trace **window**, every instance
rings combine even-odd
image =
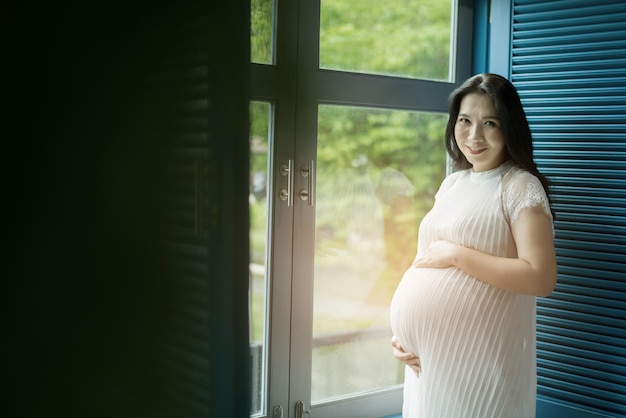
[[[350,2],[334,0],[321,0],[320,34],[320,68],[375,74],[392,75],[443,81],[449,81],[451,64],[451,27],[453,10],[450,0],[388,1],[354,0]]]
[[[252,0],[251,164],[250,183],[251,227],[251,345],[254,416],[296,416],[296,411],[314,410],[317,417],[335,417],[348,408],[354,416],[379,417],[400,412],[403,370],[391,355],[388,306],[395,287],[415,254],[417,227],[445,173],[444,133],[448,95],[459,81],[470,76],[471,1],[409,0],[375,1],[329,0],[292,2]]]

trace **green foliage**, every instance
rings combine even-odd
[[[377,287],[372,293],[371,303],[388,304],[393,291],[415,254],[418,224],[432,205],[434,195],[445,174],[445,153],[443,135],[448,115],[420,112],[356,108],[324,105],[319,107],[317,154],[317,175],[316,242],[316,266],[349,265],[352,272],[359,275],[376,270],[382,253],[385,267],[379,276]],[[368,250],[360,251],[361,244],[354,244],[354,237],[367,244]]]
[[[431,0],[322,0],[320,38],[320,61],[322,67],[372,73],[401,75],[438,80],[448,80],[449,69],[451,1]]]
[[[432,203],[432,198],[445,172],[445,154],[443,136],[446,120],[445,115],[431,113],[350,108],[334,106],[319,106],[318,149],[317,161],[319,177],[342,179],[346,180],[346,172],[355,171],[355,165],[361,165],[361,169],[373,183],[374,190],[381,192],[388,186],[381,174],[391,169],[403,174],[414,189],[410,194],[418,209],[417,218],[421,218]],[[318,189],[320,194],[332,195],[331,191],[324,191],[325,184],[319,184]],[[324,219],[317,219],[317,225],[324,225]],[[327,187],[338,187],[333,182]]]
[[[270,112],[270,104],[263,102],[250,102],[250,169],[251,173],[267,173],[267,167],[269,143]]]
[[[257,63],[271,64],[272,59],[272,53],[273,17],[272,19],[273,0],[251,0],[251,61]]]

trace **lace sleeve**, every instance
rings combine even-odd
[[[510,224],[514,223],[523,209],[540,206],[552,222],[552,216],[547,195],[538,178],[529,173],[521,170],[510,182],[509,186],[506,191],[505,205]]]

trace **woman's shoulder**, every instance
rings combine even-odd
[[[504,175],[502,181],[502,196],[505,206],[508,210],[511,223],[515,220],[519,212],[524,208],[536,206],[541,206],[551,219],[551,214],[548,196],[540,180],[537,176],[520,166],[514,165]]]
[[[539,178],[529,171],[522,167],[516,164],[511,164],[511,166],[507,172],[502,176],[503,188],[504,190],[519,189],[526,189],[529,184],[543,188],[539,179]]]

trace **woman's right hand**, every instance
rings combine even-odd
[[[421,365],[420,358],[415,354],[410,352],[406,352],[403,347],[395,336],[393,336],[391,342],[393,349],[393,354],[396,359],[404,363],[410,367],[415,373],[419,377],[421,370]]]

